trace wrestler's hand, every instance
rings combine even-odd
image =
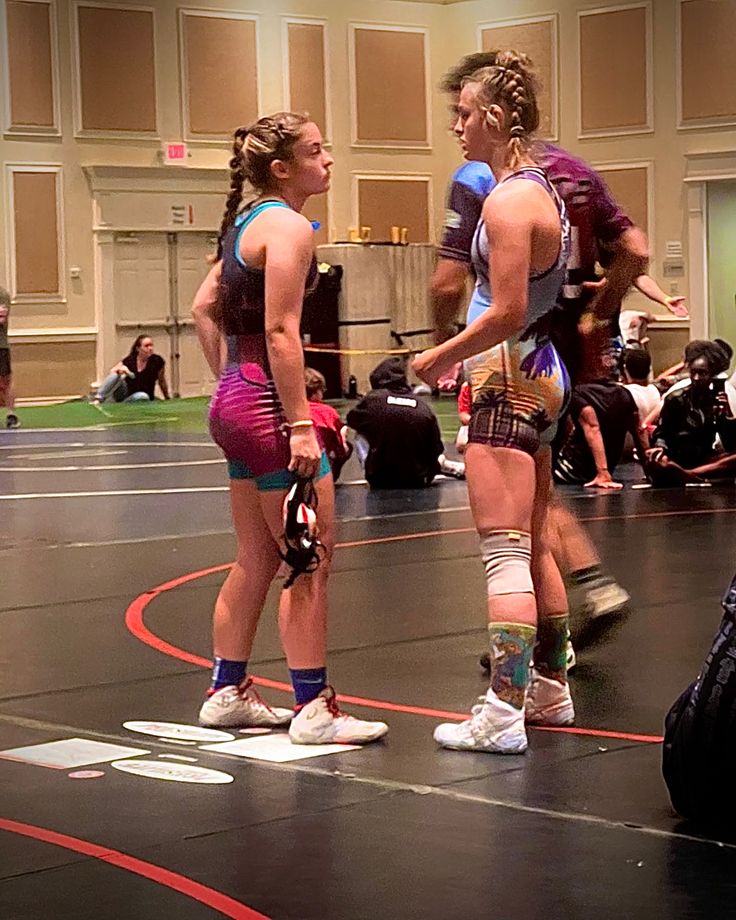
[[[291,457],[288,469],[302,478],[310,478],[318,472],[322,452],[313,427],[291,429],[289,442]]]
[[[585,484],[585,488],[599,488],[611,491],[623,490],[623,483],[617,482],[613,480],[608,469],[597,473],[596,477],[591,481]]]
[[[412,363],[412,368],[415,374],[423,381],[432,387],[436,386],[438,379],[444,375],[452,367],[454,362],[446,358],[443,354],[440,347],[434,347],[416,355]]]

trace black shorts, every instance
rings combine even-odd
[[[10,376],[11,371],[10,348],[0,348],[0,377]]]

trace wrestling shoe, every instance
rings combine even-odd
[[[261,697],[254,687],[251,678],[238,686],[230,685],[218,690],[205,700],[199,714],[199,723],[203,726],[215,728],[256,727],[278,727],[288,724],[294,715],[291,709],[270,707]]]
[[[17,416],[13,413],[9,413],[6,418],[6,429],[16,429],[20,428],[20,422]]]
[[[522,754],[527,748],[528,742],[524,725],[524,711],[518,709],[498,698],[490,688],[485,696],[479,697],[479,702],[472,709],[470,718],[460,723],[443,723],[437,726],[434,732],[434,740],[442,747],[453,750],[508,754]]]
[[[560,726],[572,725],[575,717],[573,704],[568,684],[544,677],[532,667],[531,678],[525,700],[525,718],[527,723],[535,725]]]
[[[341,711],[336,700],[334,688],[328,686],[322,690],[317,697],[302,707],[296,714],[291,722],[288,734],[293,744],[343,744],[360,745],[375,741],[383,737],[388,731],[388,725],[381,721],[372,722],[358,719]]]
[[[575,587],[570,593],[570,629],[572,641],[578,649],[594,646],[611,638],[624,622],[629,612],[628,607],[630,599],[628,592],[609,576],[602,576]]]

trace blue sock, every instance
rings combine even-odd
[[[289,669],[290,676],[295,695],[296,705],[301,707],[317,697],[327,684],[327,676],[326,667],[307,669]]]
[[[238,685],[246,678],[247,661],[236,661],[215,657],[214,659],[210,692],[214,692],[226,686],[233,685]]]

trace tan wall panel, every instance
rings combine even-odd
[[[734,40],[736,36],[736,0],[689,0],[681,5],[682,58],[681,63],[682,97],[682,121],[736,116],[736,56],[734,52]]]
[[[424,181],[406,180],[358,179],[359,226],[371,226],[371,237],[373,241],[386,241],[391,239],[391,226],[408,227],[408,242],[429,242],[430,234],[428,183]]]
[[[248,20],[188,15],[183,17],[185,36],[186,60],[186,91],[188,95],[189,130],[192,135],[230,135],[237,126],[248,124],[258,118],[258,104],[256,26],[254,20]],[[224,78],[228,84],[223,92]]]
[[[328,199],[326,194],[309,197],[304,207],[302,213],[311,221],[319,221],[320,227],[314,234],[315,245],[321,245],[329,242],[329,228]]]
[[[533,62],[541,84],[541,90],[538,100],[540,115],[539,135],[543,137],[553,137],[556,133],[556,127],[553,123],[553,112],[552,95],[556,90],[555,82],[556,66],[553,43],[553,23],[549,21],[490,27],[482,29],[481,36],[482,50],[516,50],[527,54]]]
[[[92,382],[96,379],[95,360],[95,341],[82,342],[43,342],[12,345],[13,372],[16,394],[19,398],[27,398],[47,396],[64,396],[88,393]]]
[[[56,173],[17,172],[13,174],[16,286],[16,294],[57,294],[59,290],[59,266],[58,261]]]
[[[354,33],[357,140],[361,142],[393,141],[405,143],[427,144],[427,116],[424,43],[424,33],[416,33],[358,28]],[[387,96],[386,87],[394,87],[397,91]]]
[[[8,0],[6,7],[8,38],[8,61],[10,77],[10,96],[11,124],[15,126],[54,127],[54,109],[50,15],[50,5],[43,3]]]
[[[149,132],[156,131],[156,101],[153,14],[149,11],[80,7],[78,11],[82,128],[87,130]]]
[[[590,132],[645,127],[647,122],[647,79],[646,12],[645,8],[634,8],[580,17],[580,59],[581,127],[583,132]]]
[[[288,23],[289,80],[290,108],[296,112],[307,112],[325,135],[327,128],[326,85],[324,47],[324,27],[319,24]]]
[[[623,169],[602,169],[598,170],[608,186],[614,199],[618,202],[624,211],[638,226],[647,231],[649,214],[648,207],[647,169],[642,167]]]

